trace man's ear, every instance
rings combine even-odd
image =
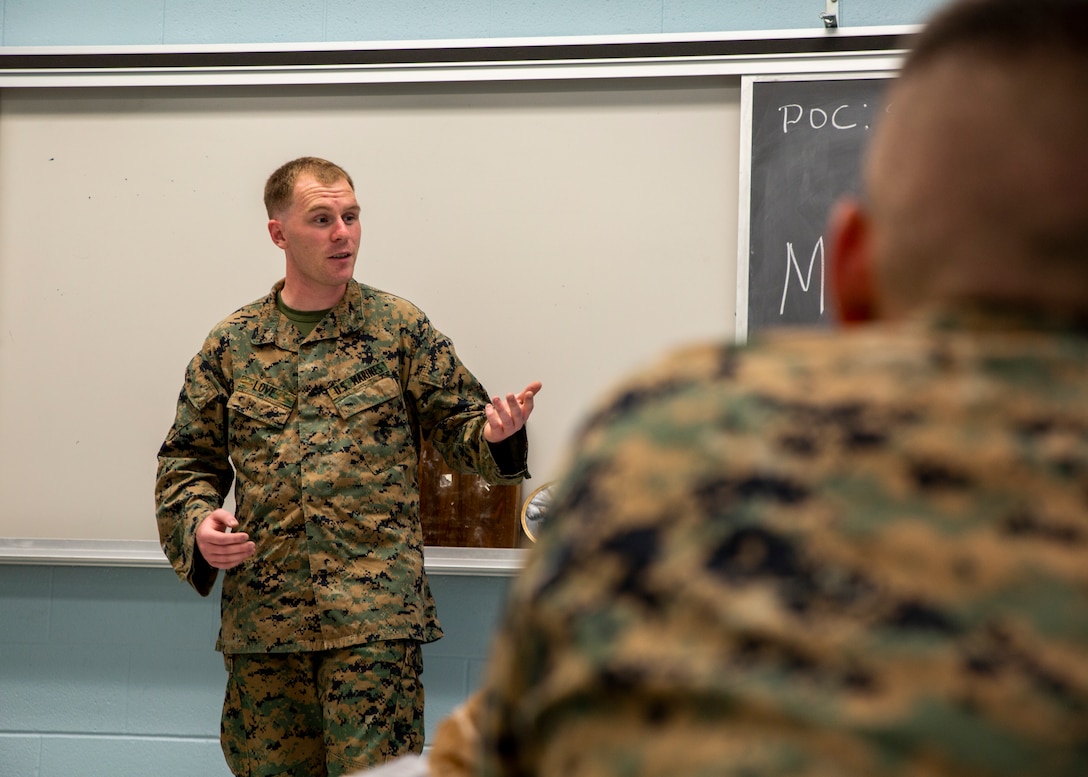
[[[829,222],[830,239],[829,243],[830,255],[829,261],[834,300],[839,322],[846,326],[873,321],[877,316],[878,304],[873,267],[872,229],[868,214],[856,199],[844,199],[835,204]]]
[[[278,219],[270,219],[268,223],[268,230],[271,238],[275,245],[282,249],[286,248],[286,240],[284,236],[281,223]]]

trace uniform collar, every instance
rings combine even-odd
[[[927,309],[917,316],[922,325],[937,331],[959,331],[966,330],[979,331],[1043,331],[1076,333],[1083,334],[1088,331],[1088,319],[1082,316],[1061,315],[1050,311],[1018,306],[983,303],[975,303]]]
[[[362,285],[353,279],[349,281],[344,295],[337,304],[315,328],[308,339],[313,340],[335,338],[362,328],[364,317],[364,298]],[[299,333],[295,325],[282,314],[277,305],[277,296],[284,286],[285,281],[281,279],[272,288],[260,305],[256,330],[253,339],[256,344],[274,343],[284,349],[298,351]]]

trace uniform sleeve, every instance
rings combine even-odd
[[[163,551],[180,578],[189,583],[202,595],[209,595],[217,572],[201,556],[195,542],[195,530],[208,513],[222,506],[234,478],[229,461],[226,436],[226,393],[221,369],[209,355],[210,348],[205,348],[189,365],[178,401],[175,420],[159,452],[155,489],[157,526]]]
[[[498,443],[488,443],[489,450],[499,469],[504,477],[528,477],[526,466],[528,447],[527,432],[525,426],[516,433]]]
[[[527,434],[524,428],[516,434],[496,445],[489,444],[482,435],[487,421],[484,410],[490,399],[485,389],[459,359],[451,341],[431,325],[424,315],[419,321],[413,337],[413,353],[408,392],[413,402],[424,438],[429,439],[451,469],[460,472],[475,472],[494,485],[511,485],[519,483],[529,475],[527,468]]]

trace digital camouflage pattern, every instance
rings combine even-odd
[[[235,477],[236,518],[256,545],[256,554],[223,576],[219,649],[226,653],[326,650],[376,640],[433,640],[442,635],[425,574],[417,478],[418,446],[427,437],[455,471],[475,471],[492,483],[518,483],[525,474],[525,430],[496,446],[507,466],[503,473],[483,435],[488,394],[459,360],[450,341],[411,302],[351,281],[344,297],[305,339],[275,305],[282,280],[268,296],[241,309],[216,326],[188,367],[174,424],[160,450],[156,489],[158,529],[164,551],[180,577],[206,596],[217,574],[195,550],[195,529],[208,513],[221,506]]]
[[[588,421],[532,558],[515,586],[493,656],[483,730],[485,775],[571,777],[610,775],[855,775],[1088,776],[1088,334],[1085,330],[979,312],[843,333],[783,332],[749,348],[710,346],[687,350],[625,385]]]
[[[221,741],[226,759],[234,775],[249,777],[274,774],[286,777],[340,777],[407,754],[422,752],[424,740],[424,690],[419,678],[422,667],[420,645],[413,641],[386,641],[315,653],[240,654],[225,657],[229,674],[225,696]]]

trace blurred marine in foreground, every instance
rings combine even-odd
[[[484,692],[482,773],[494,776],[670,775],[1088,775],[1088,3],[1083,0],[970,0],[949,5],[915,39],[865,161],[864,198],[838,204],[830,223],[834,284],[844,332],[781,332],[744,348],[718,344],[687,349],[625,384],[589,418],[552,505],[549,524],[512,594]]]

